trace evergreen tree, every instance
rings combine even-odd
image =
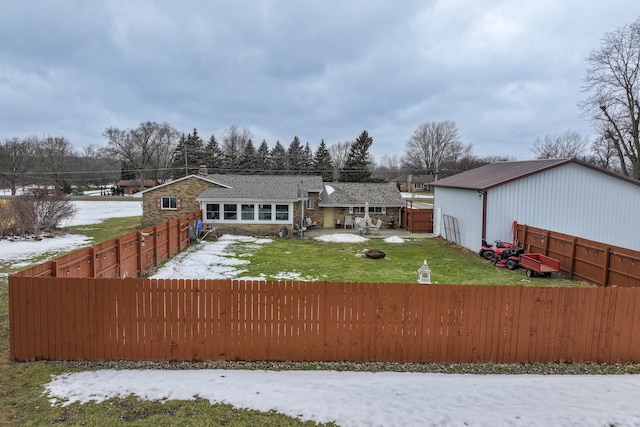
[[[256,161],[257,155],[256,150],[253,143],[251,139],[250,139],[245,146],[243,152],[240,157],[239,165],[241,172],[246,173],[251,173],[255,172],[256,168]]]
[[[176,178],[186,176],[193,173],[197,173],[199,167],[204,161],[204,143],[198,134],[196,129],[194,129],[192,134],[184,135],[181,136],[171,165],[173,172],[173,177]]]
[[[295,136],[289,147],[287,151],[287,163],[289,171],[294,174],[298,173],[302,171],[305,165],[304,164],[303,149],[300,142],[299,137]]]
[[[256,172],[260,174],[267,174],[271,173],[271,159],[270,154],[269,147],[264,138],[258,149],[256,155]]]
[[[314,168],[313,153],[308,142],[307,142],[303,150],[303,159],[304,165],[303,169],[304,173],[311,174],[313,173]]]
[[[217,140],[213,134],[212,134],[205,148],[204,164],[208,167],[209,173],[214,173],[221,172],[223,164],[222,153],[219,145]]]
[[[333,181],[334,170],[334,166],[331,157],[331,155],[323,139],[319,146],[314,155],[313,161],[314,165],[313,169],[315,174],[321,174],[323,181],[328,182]]]
[[[340,180],[344,182],[371,182],[371,172],[373,164],[370,157],[369,150],[373,142],[373,138],[369,136],[367,131],[365,129],[356,140],[352,143],[344,168],[341,172]]]
[[[271,160],[271,170],[273,174],[286,174],[288,166],[287,157],[287,153],[283,145],[278,141],[277,141],[271,152],[270,156]]]

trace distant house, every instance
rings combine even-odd
[[[130,195],[143,190],[155,187],[157,185],[156,181],[152,180],[144,180],[141,185],[141,180],[120,180],[116,183],[116,187],[122,190],[124,194],[128,194]]]
[[[364,217],[367,206],[370,218],[375,222],[380,219],[385,225],[392,221],[398,224],[401,209],[404,205],[404,201],[395,183],[358,183],[338,182],[325,184],[325,190],[321,195],[320,206],[322,210],[324,227],[344,226],[347,214],[352,217],[359,216]]]
[[[420,192],[424,192],[431,193],[431,185],[435,180],[435,176],[430,174],[422,175],[414,175],[410,174],[408,175],[403,175],[395,178],[389,181],[396,184],[401,192],[413,193]]]
[[[474,251],[479,250],[482,239],[513,241],[513,222],[636,250],[640,249],[640,229],[635,222],[640,215],[640,182],[575,159],[555,159],[493,163],[446,178],[433,183],[437,224],[441,235],[445,236],[443,215],[455,220],[461,245]]]
[[[222,234],[278,235],[284,226],[294,232],[299,223],[304,226],[307,220],[318,227],[331,228],[344,225],[345,215],[364,216],[365,205],[369,208],[370,217],[375,220],[380,219],[386,223],[391,219],[398,221],[400,210],[404,204],[401,195],[393,183],[337,183],[325,184],[320,176],[300,175],[246,175],[206,174],[206,170],[201,170],[199,174],[178,179],[143,192],[143,224],[147,226],[180,216],[201,209],[205,227],[211,223]]]

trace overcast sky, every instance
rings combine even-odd
[[[636,20],[640,14],[639,0],[404,0],[400,1],[352,0],[240,0],[230,1],[208,0],[159,1],[145,0],[1,0],[0,5],[0,138],[53,135],[67,137],[78,149],[90,144],[105,145],[104,128],[132,129],[144,121],[166,122],[186,133],[196,128],[205,140],[233,125],[250,128],[257,146],[264,138],[271,148],[278,139],[287,148],[295,135],[315,149],[322,138],[328,145],[356,138],[365,129],[374,139],[371,154],[402,155],[408,138],[421,123],[449,120],[456,122],[463,142],[473,144],[473,152],[480,157],[505,155],[521,159],[532,159],[531,144],[538,137],[573,130],[590,136],[592,126],[579,116],[578,104],[585,96],[581,89],[589,53],[600,47],[603,35]]]

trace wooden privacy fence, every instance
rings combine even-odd
[[[517,228],[517,241],[519,246],[525,248],[528,252],[540,253],[559,260],[561,264],[561,271],[572,279],[582,279],[601,286],[632,287],[640,287],[640,252],[624,248],[609,245],[551,231],[519,224]]]
[[[524,363],[529,362],[640,362],[640,288],[556,288],[509,286],[478,286],[219,280],[178,280],[14,277],[9,282],[11,359],[16,360],[241,360],[439,362],[443,363],[486,362]]]
[[[411,201],[407,201],[403,210],[402,224],[406,231],[413,233],[433,233],[433,208],[424,208],[413,207],[413,203]]]
[[[77,278],[91,277],[96,278],[116,278],[137,277],[141,276],[150,269],[184,249],[189,245],[190,241],[189,229],[197,219],[201,217],[202,212],[198,211],[139,231],[135,231],[88,248],[84,248],[68,254],[21,271],[12,276],[19,277],[54,277]]]

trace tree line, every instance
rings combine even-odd
[[[452,173],[487,163],[472,156],[471,147],[462,144],[457,134],[457,127],[452,121],[422,124],[410,139],[405,156],[383,156],[377,162],[370,153],[374,138],[365,129],[353,140],[327,145],[323,139],[314,150],[307,141],[304,145],[296,135],[287,146],[278,141],[271,147],[264,139],[257,147],[250,129],[234,125],[224,130],[219,137],[212,135],[205,142],[196,129],[188,133],[182,133],[167,123],[144,122],[134,129],[108,128],[103,132],[108,144],[104,147],[90,146],[79,154],[65,137],[31,137],[0,140],[0,176],[4,188],[10,188],[13,195],[20,186],[32,185],[53,187],[68,194],[73,187],[112,185],[121,179],[143,181],[150,180],[160,183],[198,172],[201,165],[206,165],[209,173],[262,174],[313,174],[322,176],[324,181],[369,182],[388,180],[404,173]],[[422,131],[432,129],[432,133]]]

